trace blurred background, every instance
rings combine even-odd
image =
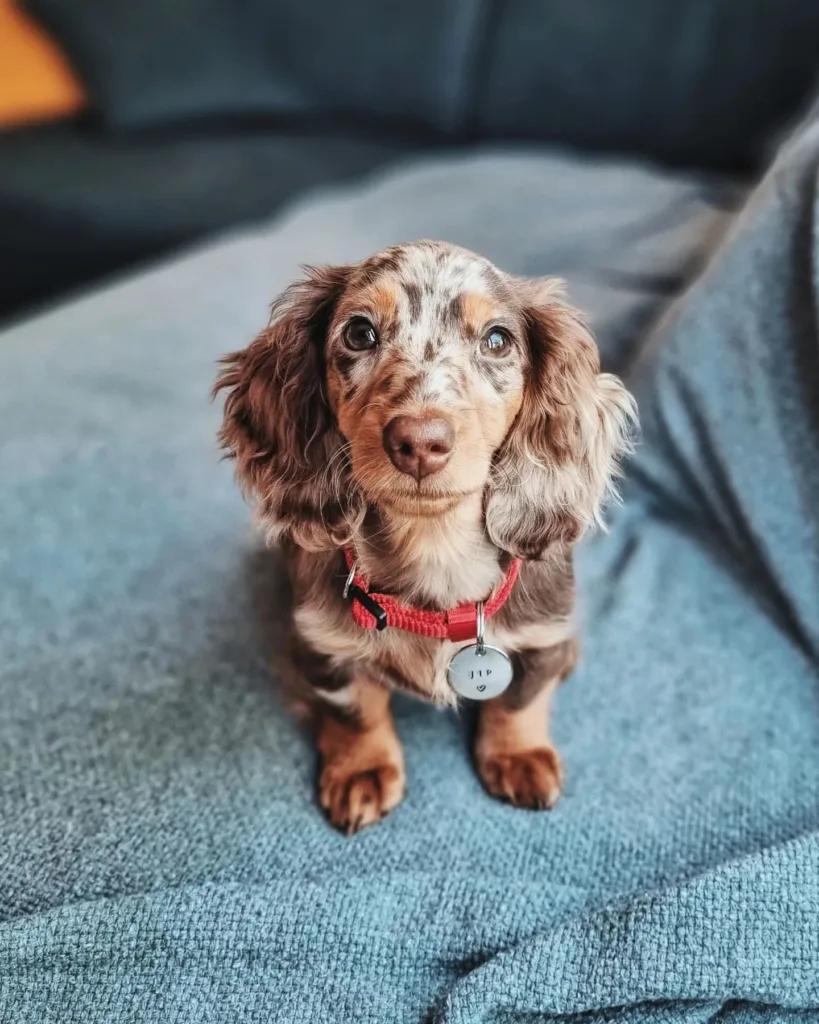
[[[747,179],[759,168],[811,89],[819,62],[819,2],[815,0],[414,0],[409,4],[377,0],[0,0],[0,320],[14,319],[49,300],[226,228],[267,218],[307,189],[355,178],[426,152],[474,147],[567,147],[579,152],[632,155],[660,166],[702,169]]]

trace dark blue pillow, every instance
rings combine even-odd
[[[280,101],[264,47],[254,36],[252,21],[243,9],[242,0],[31,0],[24,0],[26,8],[58,41],[88,89],[94,111],[110,129],[132,129],[200,118],[270,112]]]
[[[473,130],[480,136],[554,141],[596,150],[640,153],[669,163],[724,169],[748,168],[763,158],[772,133],[779,130],[811,89],[819,67],[819,0],[504,0],[495,5],[496,18],[481,69]]]

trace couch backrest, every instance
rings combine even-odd
[[[349,123],[377,132],[418,133],[446,140],[503,139],[559,142],[599,151],[632,152],[670,163],[741,169],[758,162],[768,142],[810,90],[819,64],[819,0],[409,0],[172,0],[27,0],[28,9],[57,37],[88,86],[99,114],[110,128],[127,129],[224,116],[263,116],[280,122],[343,126]]]

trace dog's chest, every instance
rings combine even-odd
[[[427,526],[424,532],[419,531],[402,554],[400,569],[396,575],[388,564],[385,568],[388,579],[397,575],[402,590],[420,603],[448,607],[453,607],[463,602],[482,600],[490,593],[500,580],[503,574],[498,562],[497,552],[474,522],[466,522],[458,529],[459,524],[445,531],[434,531],[433,524]]]
[[[443,706],[455,705],[458,699],[449,682],[447,670],[453,657],[472,640],[457,643],[425,637],[389,626],[383,631],[362,628],[354,621],[351,605],[341,597],[343,578],[337,568],[298,601],[294,610],[294,624],[297,634],[315,651],[331,659],[333,666],[352,681],[358,678],[367,679],[397,691],[404,691]],[[519,581],[501,613],[487,620],[485,638],[487,643],[509,653],[523,650],[546,649],[561,643],[573,635],[572,608],[572,582],[569,566],[563,562],[552,564],[546,562],[524,567]],[[476,586],[476,593],[464,597],[466,601],[479,600],[497,586],[497,562]],[[321,577],[322,568],[303,569],[302,578]],[[473,569],[482,561],[476,558],[471,565]]]
[[[408,634],[397,634],[392,639],[386,682],[394,688],[408,692],[442,706],[454,706],[458,699],[448,682],[447,670],[452,657],[463,645],[440,640],[433,640]]]

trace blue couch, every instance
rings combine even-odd
[[[671,166],[748,175],[767,161],[772,140],[811,90],[819,45],[819,6],[812,0],[421,0],[406,5],[376,0],[139,0],[18,0],[58,43],[91,98],[83,117],[0,133],[0,318],[9,317],[77,287],[231,227],[269,217],[310,189],[356,180],[397,160],[484,145],[564,145],[593,154],[633,155]]]
[[[273,218],[17,324],[0,340],[0,1024],[313,1024],[425,1022],[429,1024],[808,1022],[819,1018],[819,356],[816,211],[819,128],[811,112],[755,186],[715,171],[672,171],[634,158],[590,158],[544,146],[419,157],[358,182],[306,195]],[[247,342],[266,320],[269,302],[298,272],[299,263],[355,260],[391,242],[428,235],[473,247],[513,273],[566,276],[571,298],[589,312],[608,368],[625,374],[640,403],[644,434],[605,534],[584,542],[577,556],[584,659],[555,702],[554,731],[567,771],[566,796],[551,814],[515,810],[487,797],[468,762],[469,717],[399,701],[396,718],[407,756],[409,797],[384,823],[349,839],[331,829],[316,806],[314,749],[284,710],[269,665],[281,642],[288,597],[276,554],[263,549],[214,439],[221,411],[207,400],[218,356]]]

